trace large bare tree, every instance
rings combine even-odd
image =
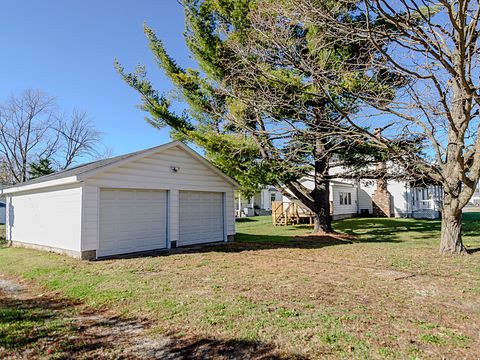
[[[53,98],[38,90],[27,90],[18,95],[12,95],[7,100],[0,104],[0,157],[5,174],[3,180],[12,183],[28,181],[29,165],[42,159],[49,159],[57,169],[65,169],[71,165],[78,156],[88,156],[93,157],[97,156],[96,148],[100,141],[100,134],[96,129],[86,113],[74,110],[70,117],[62,114]]]
[[[377,56],[372,56],[366,64],[371,70],[371,78],[365,81],[365,88],[383,72],[388,72],[397,77],[402,90],[398,91],[394,100],[373,97],[367,92],[359,91],[351,95],[362,99],[366,105],[379,111],[384,117],[372,120],[373,111],[365,111],[366,116],[362,119],[350,119],[352,126],[356,126],[362,121],[389,126],[389,130],[373,141],[396,155],[398,160],[412,173],[420,174],[426,179],[443,185],[444,192],[440,252],[444,254],[456,254],[467,253],[462,241],[462,210],[471,197],[480,178],[480,130],[479,123],[480,83],[478,63],[480,59],[479,38],[480,5],[478,1],[453,0],[338,0],[338,8],[350,7],[350,17],[361,21],[347,22],[339,18],[335,8],[323,6],[312,0],[299,0],[294,2],[305,21],[320,25],[327,25],[332,34],[336,34],[338,42],[356,40],[360,42],[368,41],[375,50]],[[391,145],[390,141],[400,134],[420,136],[427,147],[422,156],[413,156]]]
[[[93,122],[86,111],[74,109],[70,117],[66,117],[59,121],[59,126],[55,129],[58,133],[60,137],[60,141],[61,145],[57,159],[57,163],[61,169],[65,169],[71,166],[78,157],[83,156],[96,158],[101,156],[98,149],[102,134],[97,130]]]

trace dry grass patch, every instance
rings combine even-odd
[[[166,335],[179,341],[190,339],[177,347],[188,350],[190,344],[197,344],[203,353],[227,358],[236,355],[246,357],[240,351],[244,349],[255,358],[269,357],[342,358],[475,358],[479,347],[480,315],[480,251],[464,257],[442,257],[437,254],[438,222],[403,219],[355,219],[338,222],[335,227],[341,232],[352,235],[348,240],[300,237],[310,230],[306,227],[272,227],[269,218],[256,218],[238,223],[238,241],[232,244],[164,256],[94,262],[82,262],[56,255],[23,249],[4,248],[0,250],[1,271],[12,276],[18,276],[77,300],[94,309],[112,309],[122,317],[147,319],[152,325],[149,329],[149,336]],[[480,233],[479,219],[476,214],[465,221],[466,245],[478,249]]]

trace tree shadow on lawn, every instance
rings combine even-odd
[[[228,243],[211,243],[175,248],[168,251],[164,250],[156,250],[109,257],[104,259],[149,257],[154,256],[167,256],[182,253],[233,252],[239,252],[253,250],[272,250],[285,248],[290,249],[318,249],[330,246],[347,245],[354,243],[397,243],[408,242],[437,240],[440,233],[441,221],[437,220],[402,218],[354,218],[334,221],[334,229],[341,233],[353,236],[347,239],[332,235],[319,236],[311,233],[313,227],[309,225],[301,225],[273,228],[273,225],[262,224],[262,219],[248,218],[248,223],[259,223],[259,228],[254,227],[250,228],[256,233],[251,233],[239,231],[234,242]],[[465,236],[474,237],[480,237],[480,214],[473,214],[467,213],[464,217],[463,231]],[[292,233],[304,229],[304,235],[299,236]],[[272,234],[268,231],[283,233],[280,235]],[[471,249],[470,252],[475,252],[480,249]],[[259,230],[262,225],[265,229]]]
[[[197,359],[270,359],[275,360],[298,359],[307,359],[299,355],[280,353],[275,345],[254,341],[238,339],[220,339],[196,337],[185,338],[160,336],[147,338],[144,334],[151,324],[145,320],[127,319],[95,313],[80,313],[74,309],[80,304],[65,300],[58,300],[49,296],[21,298],[8,297],[5,293],[0,293],[0,358],[40,358],[49,357],[74,359],[81,358],[172,359],[170,360]]]
[[[240,223],[256,222],[255,218],[249,217],[246,217],[242,218],[237,218],[236,217],[235,222]]]
[[[54,300],[48,297],[34,297],[26,299],[15,299],[1,294],[0,303],[0,357],[26,356],[32,358],[55,354],[62,354],[68,357],[74,354],[86,354],[92,351],[110,345],[104,338],[105,337],[81,335],[87,327],[69,319],[69,310],[76,304],[70,301],[62,300]]]
[[[435,239],[440,235],[441,224],[441,220],[402,218],[352,218],[334,222],[334,228],[341,233],[348,234],[354,236],[349,243],[398,243],[420,239]],[[293,236],[283,236],[251,234],[239,232],[237,236],[238,241],[243,245],[250,244],[254,246],[257,244],[269,244],[275,247],[285,247],[314,248],[335,245],[348,244],[349,242],[344,241],[333,238],[329,241],[328,237],[318,237],[319,241],[306,241],[301,238]],[[464,213],[463,230],[463,236],[468,237],[480,237],[480,213]],[[285,228],[285,232],[303,230],[307,234],[312,231],[312,226],[308,225],[299,225],[292,227]]]
[[[356,236],[355,242],[366,243],[396,243],[409,241],[413,238],[417,239],[422,238],[426,239],[434,237],[440,230],[440,220],[410,219],[402,219],[398,218],[394,219],[382,218],[359,218],[357,219],[351,219],[340,221],[335,224],[335,228],[339,231],[344,232],[351,235]]]
[[[285,360],[290,359],[303,360],[308,358],[298,354],[292,354],[282,353],[272,344],[266,344],[261,342],[249,340],[237,339],[221,340],[209,338],[195,338],[191,339],[175,339],[167,347],[168,359],[182,360],[193,359],[256,359]]]

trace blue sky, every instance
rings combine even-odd
[[[160,91],[171,91],[171,85],[154,63],[143,33],[144,20],[163,39],[169,52],[184,66],[193,66],[182,35],[184,27],[182,7],[174,0],[93,0],[70,1],[60,0],[2,0],[0,7],[0,99],[4,100],[10,93],[18,93],[27,88],[40,89],[55,97],[62,108],[70,110],[76,107],[87,110],[104,136],[104,144],[111,149],[115,155],[153,146],[169,141],[168,129],[156,130],[143,121],[145,114],[135,107],[139,102],[139,95],[123,82],[113,68],[113,61],[116,56],[127,70],[133,70],[137,63],[146,64],[149,77]]]

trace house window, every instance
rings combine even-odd
[[[340,192],[339,195],[339,201],[340,205],[351,205],[352,203],[351,197],[351,193],[349,192]]]

